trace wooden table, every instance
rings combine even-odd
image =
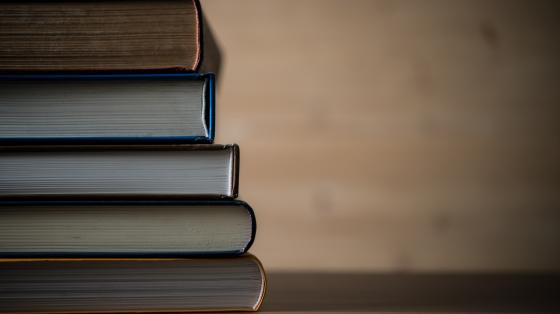
[[[560,313],[560,274],[472,273],[418,274],[410,273],[380,274],[340,273],[273,273],[269,273],[269,287],[267,296],[261,310],[265,312],[409,312],[417,313],[450,312],[476,313],[485,312],[516,313]]]

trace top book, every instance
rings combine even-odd
[[[12,1],[0,3],[0,72],[5,73],[28,72],[97,72],[101,71],[122,72],[148,71],[169,72],[208,72],[217,73],[219,69],[220,54],[210,30],[204,22],[199,1],[193,0],[167,0],[149,1],[137,0],[103,1],[84,0],[80,1],[62,0],[48,1]]]

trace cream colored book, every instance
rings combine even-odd
[[[172,201],[24,201],[8,202],[0,201],[0,258],[43,257],[149,257],[222,256],[236,256],[247,252],[254,240],[256,228],[256,222],[253,210],[247,203],[238,200]]]

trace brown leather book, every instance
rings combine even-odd
[[[219,68],[220,54],[211,32],[204,21],[199,2],[195,0],[160,0],[156,1],[134,0],[106,1],[80,0],[26,1],[0,2],[0,73],[57,71],[58,72],[141,71],[190,72],[194,71],[218,73]]]
[[[148,258],[122,259],[101,258],[94,259],[0,259],[0,313],[163,313],[225,311],[257,311],[261,304],[266,290],[266,279],[263,268],[257,259],[250,255],[245,257],[204,259],[152,259]]]

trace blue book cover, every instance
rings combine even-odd
[[[215,76],[211,74],[185,73],[149,74],[132,74],[116,73],[112,74],[44,74],[0,75],[0,143],[5,144],[90,143],[213,143],[215,127]]]

